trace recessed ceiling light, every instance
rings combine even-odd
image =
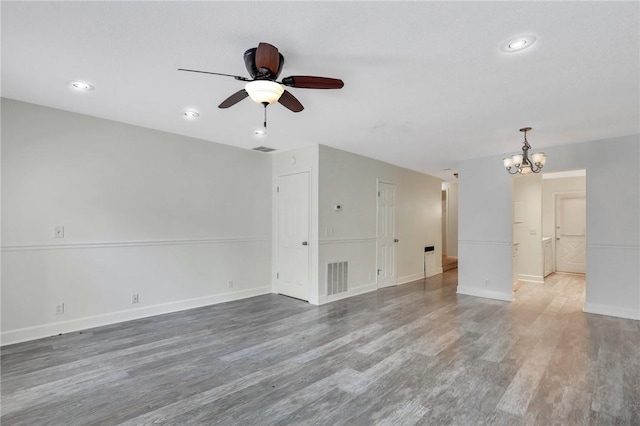
[[[77,81],[73,80],[75,81],[69,81],[69,84],[72,89],[79,91],[91,91],[95,89],[96,88],[92,85],[86,82],[82,81]]]
[[[516,40],[516,41],[509,43],[508,48],[512,50],[517,50],[523,48],[527,44],[527,40],[521,39]]]
[[[526,35],[522,36],[518,36],[508,41],[501,46],[501,50],[505,52],[510,53],[520,51],[528,48],[532,46],[536,41],[536,37],[532,35]]]
[[[185,117],[195,119],[193,118],[197,118],[201,115],[197,112],[192,110],[187,110],[183,112],[183,114]]]

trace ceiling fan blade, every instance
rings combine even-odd
[[[198,73],[210,74],[215,75],[232,77],[236,79],[236,80],[247,81],[251,81],[250,79],[240,76],[233,75],[221,73],[212,72],[196,70],[186,69],[178,69],[178,71],[182,71]]]
[[[292,87],[300,88],[323,89],[341,89],[344,85],[343,81],[339,79],[322,77],[308,76],[291,76],[282,79],[282,84]]]
[[[232,106],[249,96],[245,89],[243,89],[235,93],[223,101],[218,107],[221,108],[228,108]]]
[[[269,70],[271,74],[276,75],[278,74],[280,62],[280,56],[277,48],[271,44],[265,43],[259,43],[255,56],[255,64],[258,70],[263,68]]]
[[[294,112],[301,112],[304,108],[300,102],[289,92],[285,90],[279,99],[278,102],[290,110]]]

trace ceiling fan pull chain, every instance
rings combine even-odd
[[[267,109],[268,103],[264,102],[266,103],[263,103],[264,107],[264,128],[267,129]]]

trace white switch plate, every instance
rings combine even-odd
[[[54,229],[54,238],[64,238],[64,226],[55,226]]]
[[[537,231],[536,228],[531,228],[529,229],[530,235],[536,235]]]
[[[58,315],[64,314],[64,303],[59,303],[61,304],[56,305],[55,310],[55,314]]]

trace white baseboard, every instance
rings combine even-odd
[[[518,274],[518,280],[528,282],[542,284],[544,283],[544,277],[536,275]]]
[[[23,342],[56,335],[78,331],[101,326],[158,315],[195,308],[271,293],[271,288],[268,286],[255,288],[228,293],[213,295],[167,303],[99,315],[52,323],[2,332],[0,336],[0,346]]]
[[[401,285],[409,283],[418,280],[424,279],[424,274],[422,273],[418,273],[420,274],[414,274],[401,277],[398,277],[397,281],[397,285]]]
[[[617,317],[636,320],[640,320],[640,311],[634,309],[622,308],[613,306],[597,304],[589,303],[585,303],[583,310],[586,313],[596,314]]]
[[[401,277],[400,276],[397,280],[397,285],[401,285],[405,284],[419,280],[424,279],[424,273],[417,273],[419,274],[414,274]],[[427,273],[427,278],[443,273],[443,270],[444,269],[440,268],[435,270],[435,272],[428,274]]]
[[[471,287],[457,286],[457,293],[460,294],[478,297],[493,299],[511,302],[513,297],[511,292],[507,293],[500,292],[491,290],[480,289]]]
[[[442,267],[438,269],[433,273],[431,274],[427,274],[427,277],[429,277],[444,273],[444,271]]]
[[[322,296],[315,300],[309,300],[309,304],[321,305],[333,302],[339,300],[362,294],[378,290],[377,283],[374,282],[353,288],[346,292],[332,295],[328,296]]]

